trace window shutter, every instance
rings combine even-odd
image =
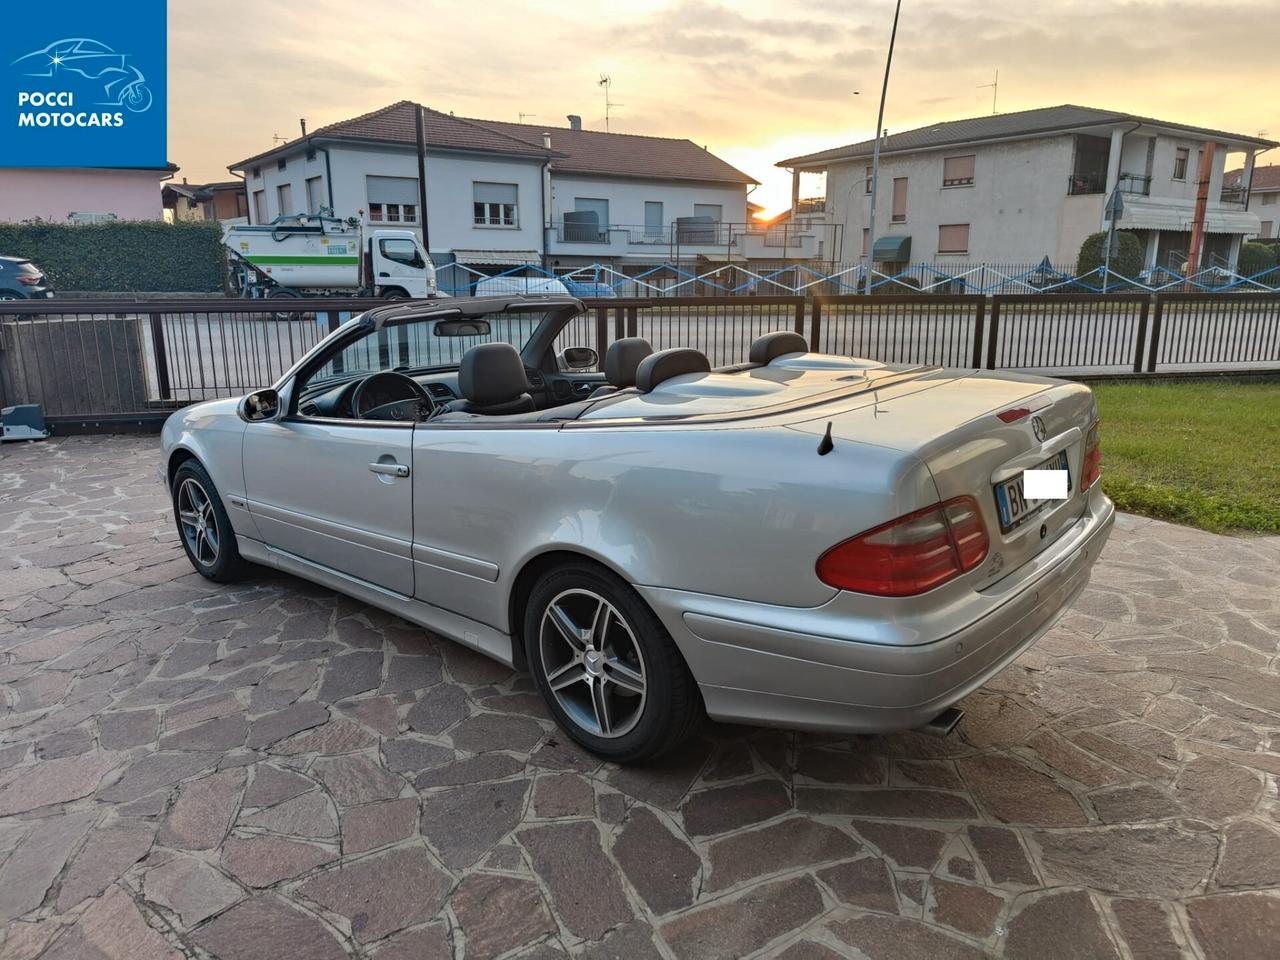
[[[482,203],[516,204],[518,195],[518,185],[511,183],[473,182],[473,202]]]
[[[893,221],[902,221],[906,219],[907,205],[907,194],[908,178],[894,178],[893,185],[892,216]]]
[[[416,178],[393,177],[366,175],[367,202],[371,203],[390,204],[416,204],[418,200],[418,183]]]
[[[969,224],[939,225],[938,253],[964,253],[968,252]]]
[[[975,161],[975,155],[965,155],[967,156],[948,157],[944,159],[944,168],[943,175],[944,185],[952,185],[972,183],[974,179]]]

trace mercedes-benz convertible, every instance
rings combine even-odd
[[[180,409],[165,424],[160,474],[172,496],[180,540],[197,572],[217,582],[252,574],[254,564],[286,571],[365,601],[530,674],[557,723],[584,747],[619,763],[654,756],[688,736],[701,718],[842,733],[949,728],[959,716],[955,705],[1034,643],[1084,587],[1113,522],[1114,508],[1101,491],[1097,411],[1086,386],[1027,375],[900,365],[815,353],[797,333],[777,330],[754,341],[744,362],[716,369],[694,348],[654,350],[641,338],[619,338],[604,355],[568,340],[584,305],[570,297],[434,299],[375,308],[340,326],[267,390]],[[1024,470],[1066,471],[1067,496],[1050,499],[1028,495]]]

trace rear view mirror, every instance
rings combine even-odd
[[[280,399],[276,390],[267,388],[247,395],[241,402],[239,410],[241,418],[249,422],[263,422],[277,420],[280,415]]]
[[[434,326],[433,334],[438,337],[453,337],[486,336],[490,334],[491,330],[489,321],[481,319],[457,319],[438,321]]]
[[[572,370],[582,370],[589,369],[598,365],[599,357],[594,349],[587,347],[568,347],[558,357],[561,369]]]

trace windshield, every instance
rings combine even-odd
[[[312,373],[304,386],[309,387],[329,381],[367,375],[388,370],[411,372],[457,367],[463,354],[474,345],[490,342],[507,342],[521,352],[537,329],[553,313],[544,309],[497,312],[460,320],[457,316],[438,316],[387,324],[346,345]],[[470,329],[483,330],[487,324],[487,332],[465,332]]]

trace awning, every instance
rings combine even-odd
[[[541,257],[535,250],[473,250],[453,249],[453,253],[457,262],[467,265],[496,265],[507,266],[530,265],[541,265]]]
[[[1124,210],[1117,223],[1117,228],[1190,232],[1194,218],[1195,202],[1182,200],[1178,201],[1134,196],[1125,196],[1124,201]],[[1216,204],[1210,204],[1206,212],[1205,231],[1209,233],[1232,234],[1256,234],[1260,232],[1260,218],[1255,214],[1242,210],[1226,209]]]
[[[876,262],[902,262],[910,260],[911,248],[911,238],[907,236],[887,236],[879,238],[875,241],[872,260]]]

